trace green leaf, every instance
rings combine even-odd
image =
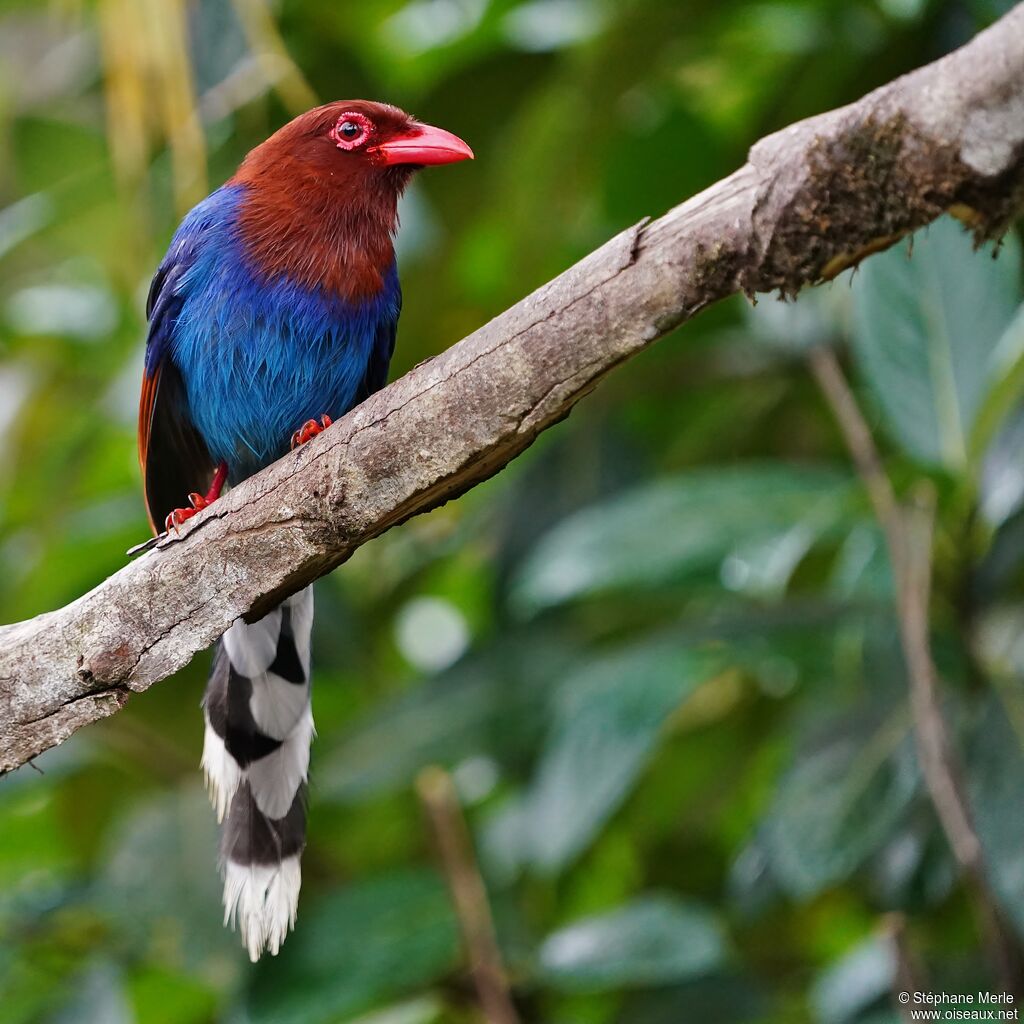
[[[101,861],[105,866],[93,889],[94,904],[113,920],[115,933],[121,942],[135,950],[160,949],[164,956],[211,980],[230,974],[245,957],[237,937],[222,926],[222,886],[218,866],[218,840],[215,816],[198,786],[148,802],[126,816],[112,831]]]
[[[910,815],[893,833],[866,865],[874,898],[882,905],[894,909],[936,905],[943,902],[957,883],[957,869],[950,853],[948,843],[933,815]]]
[[[511,884],[518,876],[522,867],[529,861],[531,837],[528,800],[524,794],[516,792],[485,810],[477,831],[477,841],[478,853],[484,873],[491,884],[501,888]]]
[[[433,996],[426,996],[395,1004],[352,1019],[348,1024],[435,1024],[441,1020],[444,1010],[441,1000]]]
[[[687,1022],[714,1024],[751,1024],[772,1019],[769,1015],[770,1005],[767,995],[752,977],[733,971],[717,972],[712,975],[704,976],[665,988],[642,990],[631,993],[622,1011],[615,1019],[618,1024],[681,1024]]]
[[[441,978],[455,967],[459,954],[458,932],[444,882],[431,872],[409,870],[358,883],[320,899],[302,915],[302,923],[276,959],[262,961],[249,995],[248,1010],[253,1024],[332,1024]]]
[[[53,214],[52,203],[49,196],[41,192],[27,196],[0,210],[0,258],[6,256],[8,252],[25,240],[32,236],[51,221]]]
[[[977,729],[968,766],[969,788],[976,825],[984,849],[993,887],[1019,931],[1024,935],[1024,813],[1024,751],[1020,734],[1012,723],[1007,710],[993,700]],[[1024,721],[1024,709],[1015,695],[1016,704],[1009,710],[1018,722]]]
[[[5,778],[0,787],[0,835],[4,836],[0,848],[0,920],[9,903],[34,891],[47,891],[69,875],[73,867],[73,851],[67,847],[57,796],[61,769],[57,766],[54,778],[41,778],[27,765]],[[59,762],[64,758],[47,758],[48,763]]]
[[[1024,391],[1024,305],[1021,305],[998,341],[992,359],[992,384],[974,424],[971,439],[971,450],[972,462],[976,462],[987,453],[1009,414],[1019,403]]]
[[[722,965],[725,959],[725,944],[721,928],[715,916],[702,906],[667,895],[647,895],[607,913],[578,921],[550,935],[539,949],[539,966],[542,977],[555,987],[570,991],[599,991],[616,988],[667,984],[706,975]]]
[[[151,1024],[206,1024],[214,1015],[217,999],[211,987],[198,983],[195,978],[183,972],[173,972],[146,965],[131,977],[129,987],[136,1020]]]
[[[771,874],[772,863],[763,832],[754,834],[735,856],[729,869],[727,894],[729,904],[741,919],[750,920],[757,919],[779,902],[781,895],[777,879]]]
[[[846,878],[885,841],[902,818],[918,788],[918,771],[907,723],[895,718],[876,724],[855,719],[838,722],[828,733],[800,755],[782,780],[765,826],[764,839],[773,877],[794,896],[805,899],[825,888]]]
[[[1024,468],[1020,456],[1024,442],[1024,407],[1015,410],[1002,424],[1001,428],[985,451],[980,480],[980,508],[985,519],[991,526],[998,527],[1004,523],[1019,510],[1024,502]]]
[[[891,941],[881,937],[873,936],[855,947],[824,972],[813,985],[810,996],[816,1019],[822,1024],[847,1024],[856,1020],[875,1003],[890,995],[896,969],[895,959]]]
[[[552,732],[544,751],[520,823],[526,830],[527,859],[544,872],[555,872],[565,867],[588,845],[635,784],[653,752],[666,718],[711,673],[711,661],[664,642],[621,651],[577,670],[560,691]]]
[[[504,642],[493,645],[484,655],[470,655],[441,675],[414,690],[376,708],[344,736],[316,768],[318,797],[356,803],[409,787],[419,770],[430,764],[452,765],[473,755],[520,754],[524,747],[532,748],[542,728],[543,712],[568,658],[567,648],[532,635],[529,645],[513,632]]]
[[[969,462],[972,430],[992,383],[999,341],[1014,315],[1020,296],[1020,248],[1014,236],[1007,236],[997,260],[991,259],[992,245],[976,251],[969,235],[948,216],[913,236],[912,259],[901,245],[867,260],[854,281],[854,350],[861,368],[882,409],[891,432],[908,453],[925,463],[962,471]]]
[[[851,297],[848,282],[844,279],[802,291],[795,299],[759,294],[756,304],[744,305],[744,316],[754,340],[782,353],[801,355],[815,347],[832,343],[845,335],[851,316]]]
[[[889,603],[893,599],[894,585],[888,553],[883,534],[875,523],[866,523],[854,528],[844,540],[840,548],[829,583],[832,590],[843,599],[851,601],[858,599]]]
[[[84,971],[80,978],[74,995],[65,1007],[51,1019],[51,1024],[132,1024],[134,1017],[125,993],[120,973],[115,966],[104,961],[99,961]]]
[[[754,464],[737,467],[696,470],[638,488],[569,517],[539,542],[515,579],[512,598],[520,609],[530,613],[604,590],[667,585],[698,573],[717,570],[731,589],[775,592],[785,585],[795,565],[812,544],[856,520],[860,508],[859,489],[846,474],[820,467],[773,464]]]

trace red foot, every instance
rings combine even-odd
[[[291,445],[292,449],[305,443],[331,426],[333,421],[329,415],[325,414],[321,416],[319,423],[315,420],[311,419],[304,423],[302,427],[293,434],[291,440]]]
[[[227,465],[222,462],[218,467],[208,492],[204,495],[194,491],[187,496],[192,507],[176,509],[169,514],[165,521],[165,531],[169,532],[173,529],[177,533],[180,526],[220,497],[227,473]]]

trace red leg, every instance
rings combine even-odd
[[[307,442],[317,435],[331,426],[333,421],[329,415],[325,414],[321,416],[319,423],[318,421],[311,419],[305,422],[301,428],[292,435],[291,442],[292,449]]]
[[[227,465],[222,461],[217,469],[208,492],[204,495],[194,491],[188,495],[191,507],[176,509],[168,515],[165,521],[165,529],[168,533],[173,529],[176,533],[180,525],[211,504],[220,497],[227,475]]]

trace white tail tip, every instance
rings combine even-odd
[[[225,868],[224,891],[225,925],[237,926],[251,961],[255,963],[266,949],[275,956],[288,933],[295,925],[301,878],[299,856],[292,856],[275,865],[243,865],[228,860]]]

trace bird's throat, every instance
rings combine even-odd
[[[275,182],[249,184],[239,210],[239,231],[245,251],[257,275],[268,281],[283,278],[301,287],[319,290],[346,301],[357,302],[376,297],[384,287],[385,277],[394,261],[393,236],[397,226],[397,192],[390,188],[370,190],[345,187],[345,183],[297,181],[287,187]]]

